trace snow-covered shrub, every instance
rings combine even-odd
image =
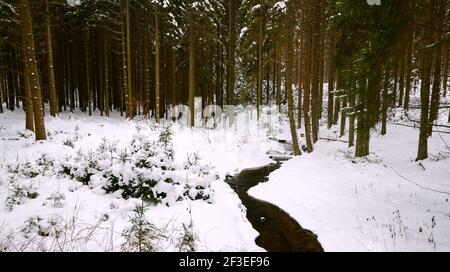
[[[220,178],[213,172],[211,165],[205,164],[200,164],[200,158],[198,153],[193,153],[188,155],[187,159],[184,164],[184,168],[186,172],[187,179],[186,184],[186,189],[184,195],[188,197],[193,200],[201,199],[204,200],[210,200],[213,194],[213,192],[210,187],[211,182]]]
[[[73,148],[75,147],[74,142],[71,138],[69,138],[63,141],[63,145],[68,146],[72,148]]]
[[[23,130],[25,131],[17,131],[18,137],[21,138],[27,139],[32,137],[33,135],[33,133],[32,132],[28,130]]]
[[[151,223],[147,219],[145,215],[146,210],[144,204],[140,205],[137,205],[129,219],[130,225],[122,231],[122,235],[125,241],[121,246],[122,251],[131,252],[149,252],[158,251],[156,246],[158,239],[163,237],[158,229]]]
[[[63,230],[64,230],[64,226],[62,218],[58,216],[49,216],[48,218],[44,218],[40,216],[32,216],[25,221],[25,225],[21,231],[24,237],[28,239],[33,238],[37,236],[44,237],[59,237]]]
[[[169,126],[168,126],[160,133],[159,137],[159,141],[163,146],[165,150],[169,150],[172,151],[171,141],[172,139],[172,132]]]
[[[58,192],[54,192],[56,193],[52,193],[43,203],[43,206],[50,206],[54,208],[60,208],[64,207],[65,194]]]
[[[198,159],[188,158],[188,162],[181,168],[174,163],[172,146],[170,140],[171,131],[167,127],[161,134],[158,142],[151,142],[144,135],[140,134],[134,136],[130,146],[129,154],[126,160],[121,160],[121,163],[114,165],[104,172],[103,177],[108,181],[104,187],[107,193],[120,191],[123,198],[140,198],[153,203],[162,203],[168,205],[186,198],[208,200],[212,194],[210,187],[210,183],[218,177],[211,173],[211,169],[206,166],[200,165]]]
[[[6,198],[4,203],[6,208],[10,211],[12,211],[15,205],[16,206],[22,204],[25,200],[27,198],[32,199],[37,198],[38,194],[35,189],[31,186],[21,183],[14,179],[14,177],[11,177],[10,182],[10,187],[8,195]]]
[[[183,226],[183,230],[179,237],[179,240],[177,246],[179,252],[194,252],[195,250],[195,243],[196,239],[193,232],[192,227],[192,222],[188,225],[183,223],[182,226]]]
[[[198,155],[189,155],[186,163],[178,166],[174,161],[174,153],[171,141],[171,132],[169,126],[161,132],[157,141],[151,141],[147,135],[141,134],[134,135],[129,145],[125,148],[118,150],[117,146],[104,138],[97,148],[88,152],[78,151],[75,156],[66,156],[59,164],[59,173],[83,184],[93,187],[100,187],[107,193],[114,193],[126,199],[131,198],[140,198],[154,204],[161,203],[169,206],[175,202],[188,198],[194,200],[211,200],[212,192],[210,184],[219,177],[213,173],[210,166],[201,164]]]
[[[77,153],[75,157],[73,158],[69,156],[64,158],[60,163],[60,168],[59,173],[63,175],[69,176],[70,178],[80,182],[86,185],[88,185],[92,176],[100,172],[105,169],[105,154],[93,151],[88,151],[87,153],[83,153],[80,149]]]
[[[178,237],[178,241],[177,246],[179,252],[191,252],[195,251],[196,245],[196,239],[195,234],[193,228],[193,223],[192,219],[191,208],[189,208],[188,211],[190,215],[190,221],[187,225],[186,223],[182,223],[183,230],[182,231]]]
[[[30,162],[24,162],[26,163],[21,163],[11,164],[7,165],[7,169],[8,173],[16,175],[20,178],[33,178],[39,175],[40,174],[37,168],[33,166]]]
[[[41,174],[45,175],[47,173],[53,173],[54,161],[54,159],[50,157],[46,154],[41,154],[41,155],[36,161],[36,166],[38,166],[38,170]]]

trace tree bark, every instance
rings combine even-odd
[[[28,0],[19,0],[20,9],[19,7],[20,24],[23,46],[26,49],[23,53],[26,60],[25,65],[25,71],[28,75],[32,93],[34,120],[35,134],[36,140],[46,140],[46,134],[41,89],[39,74],[35,52],[36,52],[33,34],[33,30],[30,11],[30,6]]]
[[[286,39],[285,43],[287,47],[286,62],[286,70],[285,81],[288,106],[288,114],[291,134],[294,153],[296,156],[301,154],[298,142],[295,120],[294,115],[294,104],[292,92],[293,79],[292,81],[293,73],[293,58],[294,54],[293,45],[293,35],[294,29],[292,21],[294,16],[294,6],[290,3],[288,10],[287,28],[288,28]]]
[[[262,80],[263,82],[262,73],[262,62],[263,32],[263,21],[262,23],[263,18],[259,16],[258,27],[258,37],[257,42],[258,48],[257,69],[257,117],[259,121],[260,113],[260,108],[262,105]]]
[[[194,103],[195,95],[195,72],[196,74],[195,67],[195,33],[193,13],[192,0],[190,0],[189,5],[188,17],[189,37],[189,90],[188,101],[190,112],[190,126],[193,127],[195,126],[195,101]]]
[[[304,91],[303,104],[303,112],[304,118],[305,134],[308,153],[313,151],[312,135],[311,126],[311,111],[310,107],[311,97],[311,86],[310,82],[311,66],[311,52],[312,30],[310,21],[311,11],[311,0],[305,0],[303,3],[304,12],[305,12],[303,24],[305,28],[304,46],[303,63],[304,66],[303,71],[303,87]]]
[[[155,66],[155,113],[156,111],[155,118],[156,122],[159,123],[160,121],[160,83],[161,85],[160,78],[160,35],[159,18],[158,9],[156,6],[155,13]]]
[[[46,36],[47,44],[46,42],[47,48],[47,64],[48,80],[50,99],[50,110],[51,116],[56,117],[58,114],[58,106],[56,88],[55,81],[54,62],[53,58],[52,37],[50,17],[50,13],[48,0],[43,1],[45,5],[46,21]]]

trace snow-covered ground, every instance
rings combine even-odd
[[[354,149],[348,149],[345,142],[319,140],[313,153],[300,156],[284,163],[281,168],[271,173],[268,181],[250,189],[249,194],[277,205],[292,215],[304,227],[318,235],[318,239],[326,251],[450,251],[450,133],[435,133],[429,139],[429,159],[419,162],[414,161],[417,154],[418,129],[390,124],[387,135],[381,137],[378,132],[373,132],[370,145],[371,153],[367,158],[355,159],[353,155]],[[391,118],[393,123],[408,123],[404,115],[399,111],[392,114]],[[337,139],[335,128],[330,131],[322,129],[323,137]],[[446,124],[448,111],[441,111],[441,124]],[[418,119],[418,112],[409,114],[411,119]]]
[[[399,109],[391,113],[387,136],[380,136],[378,131],[373,131],[371,139],[371,156],[356,160],[345,142],[319,140],[313,153],[300,156],[284,163],[281,168],[271,173],[269,181],[253,188],[248,192],[253,196],[274,203],[292,215],[303,227],[313,231],[326,251],[450,251],[450,133],[435,133],[429,140],[429,159],[419,163],[414,160],[417,152],[418,129],[397,124],[412,124]],[[114,112],[111,117],[88,116],[84,113],[64,113],[58,118],[46,117],[48,141],[35,142],[32,135],[24,131],[25,114],[21,110],[0,114],[0,250],[104,251],[127,250],[122,247],[126,240],[123,232],[130,228],[135,208],[143,202],[133,197],[122,199],[123,189],[111,194],[105,191],[105,177],[118,177],[119,183],[132,179],[134,173],[129,173],[131,161],[136,162],[142,154],[129,150],[134,140],[157,142],[166,125],[156,125],[150,120],[138,118],[130,122]],[[258,125],[248,115],[238,114],[236,127],[225,129],[221,126],[213,130],[199,127],[191,129],[179,124],[171,126],[173,161],[169,160],[171,173],[177,181],[170,185],[162,183],[154,187],[169,194],[160,204],[146,204],[145,219],[156,227],[153,250],[166,251],[177,251],[191,234],[195,237],[194,251],[261,251],[254,240],[258,234],[246,218],[245,210],[236,194],[224,181],[225,175],[236,173],[243,169],[272,163],[267,154],[271,151],[282,152],[286,147],[268,138],[290,139],[289,127],[284,116],[281,121],[265,119]],[[320,137],[338,139],[336,127],[329,130],[322,127]],[[156,163],[152,170],[138,168],[150,176],[167,170]],[[94,171],[90,181],[84,184],[76,179],[85,175],[86,171]],[[199,183],[200,189],[210,198],[195,200]],[[447,110],[440,113],[440,124],[446,124]],[[136,157],[119,164],[123,153]],[[418,111],[412,110],[407,117],[418,120]],[[95,165],[90,170],[78,167],[83,163]],[[54,170],[64,166],[70,166],[66,172]],[[108,153],[111,144],[116,151]],[[192,188],[186,193],[181,192],[187,187]],[[209,169],[204,176],[202,167]]]
[[[128,148],[132,139],[139,135],[150,140],[156,140],[163,129],[148,120],[137,117],[135,121],[128,121],[116,114],[109,118],[97,116],[88,117],[85,113],[63,114],[58,118],[46,117],[46,124],[48,135],[48,141],[35,142],[32,135],[24,131],[24,112],[19,111],[0,114],[0,246],[0,250],[113,251],[121,250],[121,245],[125,242],[121,232],[129,225],[133,210],[142,202],[134,198],[124,199],[118,194],[106,194],[102,188],[91,181],[88,185],[44,169],[35,177],[29,178],[13,174],[14,168],[20,165],[23,173],[35,166],[36,162],[43,154],[56,165],[80,154],[89,154],[94,153],[102,143],[115,143],[118,157],[122,149]],[[264,152],[273,149],[280,149],[277,143],[267,140],[267,135],[260,130],[248,130],[244,132],[231,129],[227,130],[221,129],[211,130],[199,128],[193,129],[175,125],[171,127],[173,149],[175,153],[174,165],[182,165],[195,156],[203,163],[211,166],[218,179],[211,182],[212,197],[207,201],[186,199],[173,203],[169,207],[162,204],[148,206],[146,210],[146,219],[156,226],[161,237],[157,239],[155,249],[162,251],[176,251],[180,240],[186,233],[184,226],[191,226],[190,231],[195,237],[195,251],[261,251],[254,241],[258,234],[252,227],[245,215],[245,209],[237,196],[223,180],[226,174],[235,173],[245,168],[267,164],[271,161]],[[26,194],[15,198],[13,194],[21,194],[21,187]],[[101,175],[95,178],[102,179]]]

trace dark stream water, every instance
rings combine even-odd
[[[302,228],[299,223],[286,212],[275,205],[268,202],[257,199],[248,195],[247,191],[258,183],[267,181],[269,173],[280,167],[281,163],[276,163],[256,168],[246,169],[234,176],[229,176],[226,181],[233,189],[237,193],[243,204],[247,209],[247,217],[251,224],[260,234],[256,239],[256,244],[268,251],[283,252],[320,252],[324,250],[318,241],[316,235],[310,231]]]

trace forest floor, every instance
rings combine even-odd
[[[92,153],[96,156],[101,144],[114,145],[114,164],[119,164],[118,160],[122,151],[128,149],[133,138],[140,135],[156,143],[165,126],[138,117],[129,122],[115,112],[108,118],[96,115],[89,117],[85,113],[61,114],[58,118],[46,117],[47,141],[35,142],[32,134],[24,130],[24,111],[18,110],[0,115],[0,251],[14,250],[37,251],[119,251],[126,242],[122,232],[129,227],[134,208],[141,203],[138,199],[130,198],[125,200],[120,194],[106,194],[102,182],[94,181],[84,184],[75,179],[62,174],[59,169],[69,157],[73,165],[79,165],[75,172],[99,172],[99,169],[90,169],[89,163],[83,165],[84,157]],[[232,129],[228,130],[221,129],[213,130],[198,128],[192,130],[183,126],[171,125],[174,156],[173,165],[182,169],[188,160],[199,160],[210,166],[218,179],[211,182],[210,187],[213,192],[210,201],[185,199],[170,203],[147,206],[146,219],[158,229],[158,237],[153,248],[159,251],[180,251],[180,241],[192,234],[196,241],[190,244],[198,251],[261,251],[254,241],[258,234],[252,227],[245,215],[245,210],[236,194],[224,181],[227,174],[234,174],[245,168],[264,165],[271,162],[266,152],[273,149],[283,150],[281,144],[268,140],[263,128],[244,132]],[[186,225],[190,228],[187,234]],[[96,179],[102,177],[94,175]]]
[[[250,189],[249,194],[272,203],[285,210],[305,228],[315,232],[325,251],[450,251],[450,136],[448,128],[436,127],[437,131],[429,139],[429,158],[420,162],[416,162],[419,129],[402,126],[397,124],[413,125],[401,110],[392,110],[386,136],[381,136],[378,131],[372,133],[370,145],[370,155],[360,159],[354,159],[354,148],[348,149],[345,142],[321,140],[316,144],[314,152],[297,157],[284,163],[281,168],[271,173],[268,181]],[[339,130],[335,128],[329,131],[323,128],[321,138],[338,139]],[[439,124],[447,125],[448,109],[440,112]],[[417,111],[408,113],[411,120],[419,120],[419,115]],[[290,134],[286,133],[283,138],[290,139]]]
[[[356,160],[345,142],[321,139],[315,146],[315,152],[294,158],[286,162],[269,176],[269,181],[250,189],[249,194],[277,205],[286,211],[303,226],[316,234],[325,251],[450,251],[450,134],[436,132],[429,140],[429,158],[419,163],[414,160],[417,151],[418,129],[394,124],[411,124],[400,110],[393,110],[390,115],[387,135],[380,137],[378,131],[372,132],[370,156]],[[107,173],[114,172],[124,153],[134,156],[129,144],[136,138],[144,138],[157,143],[165,126],[138,117],[129,122],[115,112],[109,118],[77,112],[73,114],[64,113],[58,118],[46,117],[48,141],[35,142],[32,135],[24,130],[25,114],[19,110],[0,114],[0,251],[108,251],[131,250],[129,240],[124,233],[132,226],[133,209],[142,202],[134,197],[123,199],[121,192],[107,193],[104,189]],[[284,154],[287,146],[269,138],[290,139],[287,119],[283,117],[281,122],[270,122],[265,119],[258,125],[251,121],[244,129],[190,129],[180,125],[171,125],[173,158],[169,168],[179,169],[175,174],[187,180],[184,188],[191,188],[187,193],[175,186],[162,190],[169,196],[159,204],[146,206],[145,219],[154,226],[153,250],[162,251],[187,250],[186,246],[197,251],[261,251],[254,241],[258,234],[245,217],[245,208],[235,193],[224,181],[226,175],[237,173],[243,169],[265,165],[272,162],[268,154],[275,153]],[[188,198],[193,193],[189,182],[206,169],[205,182],[201,187],[209,199]],[[320,138],[339,139],[336,127],[329,130],[322,127]],[[108,160],[111,150],[111,166],[100,166],[95,161]],[[89,182],[79,182],[86,173],[92,174]],[[441,111],[441,123],[446,124],[447,112]],[[241,121],[249,120],[244,114],[238,114],[237,119]],[[411,112],[409,118],[418,119],[418,112]],[[70,175],[64,172],[70,160]],[[129,177],[121,176],[122,181],[133,180]],[[105,144],[115,149],[105,148]]]

